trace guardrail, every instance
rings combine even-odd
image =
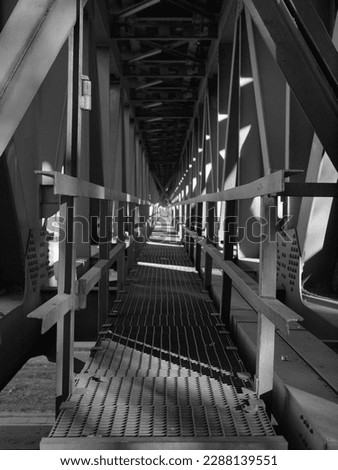
[[[109,284],[109,270],[113,264],[117,262],[117,284],[118,292],[122,291],[126,274],[134,263],[136,241],[134,239],[135,221],[134,207],[150,207],[150,203],[134,196],[82,180],[62,173],[45,171],[35,172],[43,178],[43,187],[53,188],[53,194],[59,198],[60,217],[63,233],[59,240],[58,287],[57,294],[48,301],[30,313],[29,318],[41,319],[41,333],[45,333],[55,325],[57,326],[57,411],[59,405],[72,390],[73,372],[73,350],[75,311],[86,308],[87,296],[98,283],[98,332],[108,316]],[[76,279],[75,231],[76,223],[76,206],[78,198],[89,198],[99,200],[99,260],[83,274],[80,278]],[[112,209],[111,204],[114,200],[118,205],[117,228],[117,241],[116,246],[112,247],[112,232],[111,221]],[[129,225],[128,243],[125,242],[125,222]],[[145,220],[149,218],[149,212],[146,208],[145,212]],[[148,227],[145,223],[146,234],[145,238],[148,234]]]
[[[277,196],[293,197],[325,197],[338,195],[337,185],[328,183],[293,183],[286,180],[301,171],[295,170],[280,170],[272,174],[247,184],[216,193],[205,194],[171,204],[180,207],[180,215],[182,219],[191,223],[180,227],[186,248],[197,269],[201,274],[201,253],[205,253],[204,280],[205,288],[210,291],[212,284],[212,269],[214,265],[222,271],[222,286],[220,312],[222,322],[229,327],[231,323],[231,304],[232,288],[236,289],[258,315],[257,348],[255,382],[256,394],[268,396],[272,390],[273,384],[275,341],[275,328],[288,334],[291,323],[303,321],[301,316],[276,299],[277,259]],[[259,243],[259,266],[257,282],[236,265],[234,253],[236,226],[236,204],[238,200],[252,199],[258,196],[261,198],[260,219],[265,223],[261,223],[261,239]],[[223,254],[214,243],[214,229],[216,202],[226,202],[223,231],[224,235]],[[203,204],[206,204],[206,234],[202,237],[202,224]]]

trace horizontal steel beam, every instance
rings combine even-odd
[[[90,182],[57,172],[51,171],[36,171],[36,174],[48,177],[51,179],[51,183],[54,187],[54,194],[76,197],[85,197],[102,200],[111,200],[134,203],[140,205],[150,205],[149,201],[145,201],[132,195],[113,190]]]
[[[142,69],[143,70],[128,71],[123,73],[124,77],[129,78],[160,78],[166,80],[174,78],[179,78],[177,79],[186,78],[200,78],[206,75],[202,72],[191,72],[188,70],[182,71],[176,70],[172,73],[167,71],[161,72],[160,70],[154,71]]]
[[[179,98],[175,97],[171,98],[153,98],[147,97],[149,98],[141,99],[135,99],[131,98],[131,102],[136,106],[142,107],[144,104],[151,103],[155,101],[160,101],[166,104],[183,103],[187,104],[188,105],[193,105],[194,101],[189,99],[184,99],[183,97]]]
[[[159,76],[165,78],[186,77],[195,77],[204,76],[206,72],[205,67],[201,66],[195,66],[181,65],[173,67],[169,65],[156,65],[155,67],[147,66],[144,63],[136,65],[124,65],[122,69],[124,76],[130,77],[155,76]]]
[[[258,288],[258,284],[246,273],[243,271],[231,261],[225,261],[221,252],[215,247],[203,240],[198,242],[202,246],[204,251],[210,255],[217,266],[221,269],[231,278],[234,288],[242,295],[244,299],[257,313],[261,313],[267,318],[279,329],[286,334],[289,334],[290,323],[302,321],[302,317],[281,302],[273,298],[260,297],[257,292]]]
[[[206,194],[183,201],[174,204],[182,205],[203,202],[209,202],[226,201],[250,199],[260,196],[275,194],[276,195],[284,193],[285,189],[285,178],[303,172],[300,170],[280,170],[276,172],[247,184],[215,193]]]
[[[194,35],[178,35],[177,33],[171,36],[167,35],[163,36],[158,36],[146,34],[139,34],[137,35],[129,34],[114,36],[114,39],[118,41],[132,40],[139,41],[154,41],[152,40],[161,41],[176,41],[182,39],[188,42],[196,41],[211,40],[215,39],[215,35],[209,34],[205,34],[205,35],[197,33]]]

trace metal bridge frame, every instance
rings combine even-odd
[[[191,124],[181,155],[179,173],[164,185],[160,178],[151,176],[138,122],[151,117],[149,111],[134,114],[129,102],[127,79],[134,78],[131,68],[119,61],[118,42],[130,38],[117,31],[113,40],[110,35],[107,12],[100,2],[91,2],[90,9],[97,30],[94,78],[100,111],[93,111],[99,123],[95,130],[101,145],[99,159],[103,169],[102,184],[88,183],[90,153],[94,154],[94,148],[84,148],[82,138],[89,126],[87,112],[90,108],[90,85],[86,73],[84,35],[89,33],[83,13],[87,0],[58,0],[50,1],[20,0],[2,32],[0,61],[3,65],[0,77],[0,154],[7,149],[21,122],[65,44],[68,57],[67,99],[60,127],[66,126],[66,143],[65,175],[61,173],[61,160],[57,162],[56,171],[48,172],[36,166],[41,178],[41,197],[33,211],[35,217],[41,202],[40,216],[48,218],[58,205],[66,222],[67,241],[60,244],[59,280],[57,295],[42,306],[39,291],[24,309],[25,316],[41,320],[43,334],[57,324],[57,409],[72,389],[74,320],[75,309],[84,307],[86,298],[95,283],[99,281],[99,324],[107,315],[108,269],[117,259],[119,288],[123,286],[125,271],[124,242],[110,248],[110,231],[106,229],[106,216],[125,207],[128,219],[133,225],[134,207],[148,218],[149,194],[158,193],[172,204],[174,218],[207,222],[208,232],[205,241],[201,240],[203,225],[197,227],[196,235],[189,225],[180,227],[187,235],[189,241],[197,240],[195,259],[197,269],[201,269],[202,249],[205,253],[205,288],[211,289],[213,262],[223,270],[221,316],[229,324],[232,286],[236,288],[259,315],[258,346],[256,365],[256,388],[259,395],[270,393],[273,386],[273,359],[275,327],[287,331],[289,322],[301,320],[301,316],[276,300],[276,243],[267,241],[258,245],[260,263],[258,293],[248,287],[251,281],[234,263],[233,218],[239,216],[239,222],[250,213],[246,202],[260,196],[262,205],[253,214],[271,222],[268,216],[277,209],[277,196],[282,197],[288,207],[285,214],[299,211],[297,227],[302,229],[302,249],[309,244],[308,235],[316,222],[311,216],[317,199],[337,197],[336,181],[321,183],[321,167],[337,169],[337,142],[338,113],[337,104],[338,62],[334,44],[320,17],[320,11],[303,0],[268,2],[262,0],[224,1],[217,32],[211,21],[206,37],[212,41],[211,55],[205,67],[198,67],[197,75],[202,78],[197,101],[192,114],[168,114],[169,119],[190,119]],[[76,274],[76,258],[84,247],[77,246],[75,214],[89,214],[89,199],[99,201],[100,231],[99,262],[77,280]],[[294,183],[288,182],[290,162],[300,153],[307,162],[309,141],[311,146],[310,164]],[[218,231],[223,238],[223,258],[215,246],[218,233],[213,222],[217,218],[225,219],[225,226]],[[119,210],[118,239],[123,240],[124,214]],[[293,125],[306,137],[296,146]],[[263,226],[265,235],[275,236],[273,222]],[[308,197],[311,202],[299,210],[297,197]],[[154,40],[136,29],[131,33],[145,40]],[[272,89],[275,94],[280,113],[274,112],[275,103],[271,98]],[[246,141],[250,131],[246,121],[252,117],[253,132]],[[109,83],[112,69],[119,83]],[[128,267],[132,265],[132,244],[128,249],[129,256]],[[114,164],[119,171],[113,172],[112,154],[117,155]],[[239,248],[246,253],[252,249],[244,244]],[[300,66],[306,75],[306,82],[297,70]],[[184,39],[195,38],[193,28]],[[37,233],[40,219],[31,224]],[[295,125],[292,109],[301,124]],[[331,29],[337,38],[337,22]],[[90,164],[96,166],[93,155]],[[327,224],[330,213],[325,213]]]

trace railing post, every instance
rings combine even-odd
[[[262,239],[260,245],[259,291],[261,297],[275,298],[276,294],[277,254],[277,233],[276,229],[277,215],[277,198],[274,196],[262,196],[261,202]],[[257,347],[255,387],[258,396],[265,396],[269,403],[271,399],[271,394],[273,387],[275,340],[275,325],[261,313],[258,313]]]
[[[178,235],[180,240],[182,241],[183,237],[183,208],[182,204],[179,205],[178,226]],[[181,202],[181,195],[179,199]]]
[[[197,236],[201,238],[202,232],[202,221],[203,207],[203,203],[197,203],[197,209],[196,207],[197,215]],[[195,266],[197,271],[200,275],[201,269],[201,245],[198,243],[196,243]]]
[[[187,219],[187,211],[188,207],[185,203],[185,205],[183,205],[183,212],[182,231],[182,239],[184,246],[185,250],[187,250],[187,241],[186,237],[187,237],[186,233]]]
[[[236,232],[236,200],[226,202],[225,218],[224,220],[223,257],[224,260],[233,260],[233,255],[234,243],[233,238]],[[230,327],[231,319],[231,309],[232,287],[232,279],[223,271],[222,278],[222,285],[220,309],[221,316],[223,323]]]
[[[75,308],[74,301],[71,310],[65,315],[58,319],[57,324],[56,357],[56,416],[58,415],[61,403],[65,400],[72,391],[73,387],[73,368],[74,354],[73,350],[74,344]],[[59,243],[59,260],[58,271],[59,275],[58,282],[58,294],[75,294],[75,257],[74,234],[74,197],[63,196],[61,199],[60,210],[60,217],[64,222],[64,231]]]
[[[57,320],[56,345],[56,390],[55,411],[58,416],[61,403],[72,393],[74,378],[74,342],[75,320],[75,288],[76,266],[75,260],[76,256],[74,215],[76,198],[69,196],[61,196],[60,201],[60,215],[65,224],[65,230],[63,234],[63,238],[59,243],[59,267],[58,294],[71,294],[73,298],[71,310]],[[83,38],[83,10],[81,1],[77,0],[76,5],[77,21],[68,40],[68,69],[67,122],[65,172],[73,177],[78,175],[78,166],[81,155],[81,111],[79,102],[81,93],[80,85],[82,70]]]
[[[117,290],[118,292],[122,291],[124,287],[125,275],[125,252],[126,251],[122,250],[119,255],[117,261]],[[121,243],[120,240],[119,243]]]
[[[105,260],[109,258],[111,234],[111,223],[108,224],[108,219],[110,222],[109,211],[110,204],[108,200],[99,200],[99,218],[100,222],[99,229],[99,260]],[[103,274],[100,279],[98,285],[98,331],[100,331],[102,325],[106,320],[108,314],[109,302],[109,271]]]
[[[195,243],[194,238],[189,236],[188,243],[189,255],[190,259],[194,264],[194,245]],[[189,205],[190,211],[189,219],[190,227],[189,225],[190,230],[194,230],[195,211],[191,204]]]
[[[128,209],[128,220],[129,242],[129,246],[127,250],[127,265],[128,273],[134,264],[134,260],[135,244],[134,235],[135,219],[134,204],[133,204],[129,202],[127,203]]]
[[[207,205],[207,218],[206,216],[207,223],[206,244],[214,244],[215,226],[215,211],[216,207],[215,202],[208,202]],[[204,285],[206,290],[210,290],[212,285],[212,268],[213,264],[212,257],[207,253],[205,253],[205,266],[204,281]]]
[[[118,242],[121,243],[125,244],[124,228],[125,212],[125,203],[120,201],[118,205]],[[123,285],[126,276],[125,267],[125,250],[124,250],[119,258],[118,265],[117,264],[118,274],[118,285]]]

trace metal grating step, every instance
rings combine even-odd
[[[99,338],[81,373],[76,378],[74,392],[64,404],[49,437],[43,440],[42,448],[110,448],[206,448],[285,448],[285,440],[277,437],[265,411],[264,405],[251,390],[252,386],[251,377],[246,371],[234,345],[188,257],[182,245],[166,244],[165,240],[177,237],[174,233],[168,233],[158,227],[151,242],[142,251],[137,265],[124,292],[120,294],[99,334]]]
[[[228,407],[187,406],[183,407],[177,406],[114,406],[98,407],[91,405],[87,412],[77,413],[76,409],[72,410],[67,410],[58,418],[57,427],[50,433],[50,438],[69,437],[67,438],[89,437],[96,435],[103,437],[122,437],[126,438],[135,437],[187,437],[191,439],[199,437],[263,437],[275,435],[273,429],[269,428],[269,423],[264,412],[257,411],[249,421],[241,410],[232,410]]]
[[[249,391],[239,394],[232,387],[210,379],[201,380],[197,378],[172,379],[154,378],[130,379],[112,379],[106,382],[88,380],[87,387],[82,388],[84,378],[78,386],[78,392],[64,408],[51,432],[49,437],[84,437],[92,435],[126,437],[138,436],[143,437],[187,436],[191,437],[274,436],[274,431],[267,417],[263,403]]]

